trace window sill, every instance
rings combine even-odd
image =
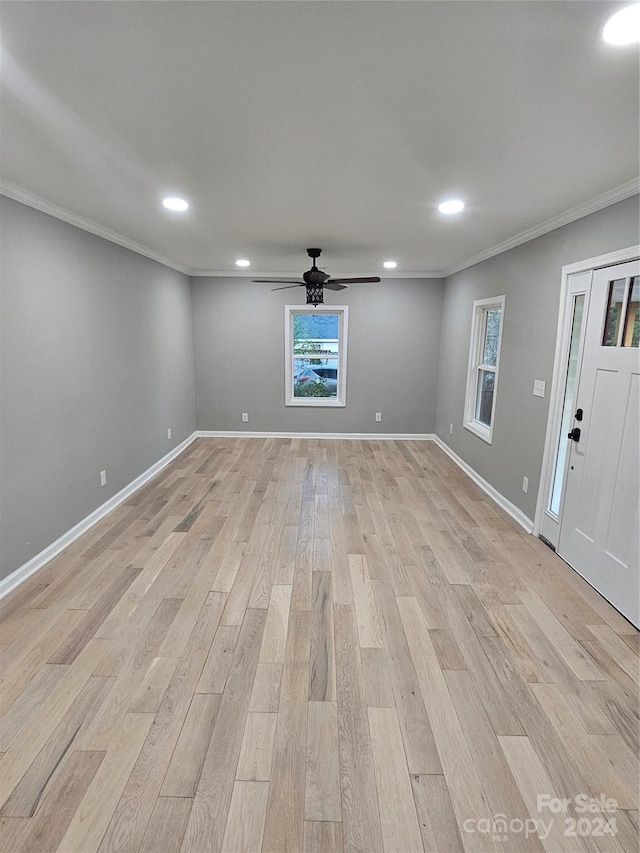
[[[344,408],[347,404],[339,399],[307,398],[303,398],[299,399],[290,399],[285,401],[285,406],[290,407],[301,407]]]
[[[478,421],[472,420],[474,421],[466,421],[462,424],[466,429],[473,433],[487,443],[492,445],[492,429],[483,424]]]

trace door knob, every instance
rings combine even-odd
[[[578,443],[580,440],[581,430],[577,426],[568,433],[568,438]]]

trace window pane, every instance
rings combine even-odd
[[[640,341],[640,281],[638,277],[634,277],[631,282],[631,287],[628,304],[622,345],[626,347],[639,347]]]
[[[480,422],[491,427],[491,416],[495,379],[494,371],[478,370],[478,381],[476,399],[476,406],[475,419]]]
[[[562,415],[560,432],[550,504],[549,508],[555,515],[559,515],[569,441],[567,435],[574,417],[575,396],[579,346],[580,342],[585,297],[583,293],[575,297],[572,327]]]
[[[602,346],[617,346],[619,327],[620,329],[620,316],[624,300],[625,290],[625,279],[610,281],[610,286],[606,317],[605,328],[603,337]]]
[[[293,358],[293,367],[294,398],[312,397],[333,398],[337,397],[338,377],[338,358]]]
[[[486,365],[496,366],[497,362],[498,350],[502,310],[499,308],[492,308],[485,311],[486,320],[484,344],[482,358],[482,363]]]
[[[339,353],[339,314],[322,313],[314,314],[305,312],[294,314],[294,354],[304,354],[313,352],[324,353]]]

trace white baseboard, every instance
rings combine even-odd
[[[376,433],[334,433],[312,432],[269,432],[247,431],[198,431],[194,434],[199,438],[217,438],[221,437],[234,438],[290,438],[315,439],[376,440],[412,440],[431,441],[436,439],[435,434],[398,434]]]
[[[197,438],[279,438],[373,440],[400,440],[433,441],[501,508],[529,533],[533,532],[533,521],[509,501],[457,455],[435,434],[341,433],[269,432],[237,431],[196,431],[130,483],[43,550],[0,582],[0,600],[47,563],[150,480],[173,460]]]
[[[198,435],[194,432],[187,438],[130,483],[66,532],[60,537],[0,582],[0,599],[45,565],[73,542],[150,480],[180,454]]]
[[[465,473],[502,509],[511,517],[529,534],[533,533],[534,522],[528,517],[522,511],[499,492],[444,443],[437,434],[433,439],[438,446],[450,457],[461,470]]]

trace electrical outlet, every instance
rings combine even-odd
[[[241,419],[243,423],[248,423],[249,419],[249,417],[248,413],[243,412],[241,415]]]
[[[167,433],[168,440],[171,440],[172,435],[172,431],[171,428],[168,428]]]
[[[382,420],[382,413],[380,412],[376,412],[375,415],[375,421],[377,422],[381,422]]]
[[[529,481],[527,477],[523,477],[522,486],[522,491],[527,494],[528,490]]]
[[[100,472],[100,484],[103,488],[106,484],[106,470],[104,470]]]
[[[450,429],[449,432],[451,436],[453,433],[453,425],[451,422],[450,427]]]

